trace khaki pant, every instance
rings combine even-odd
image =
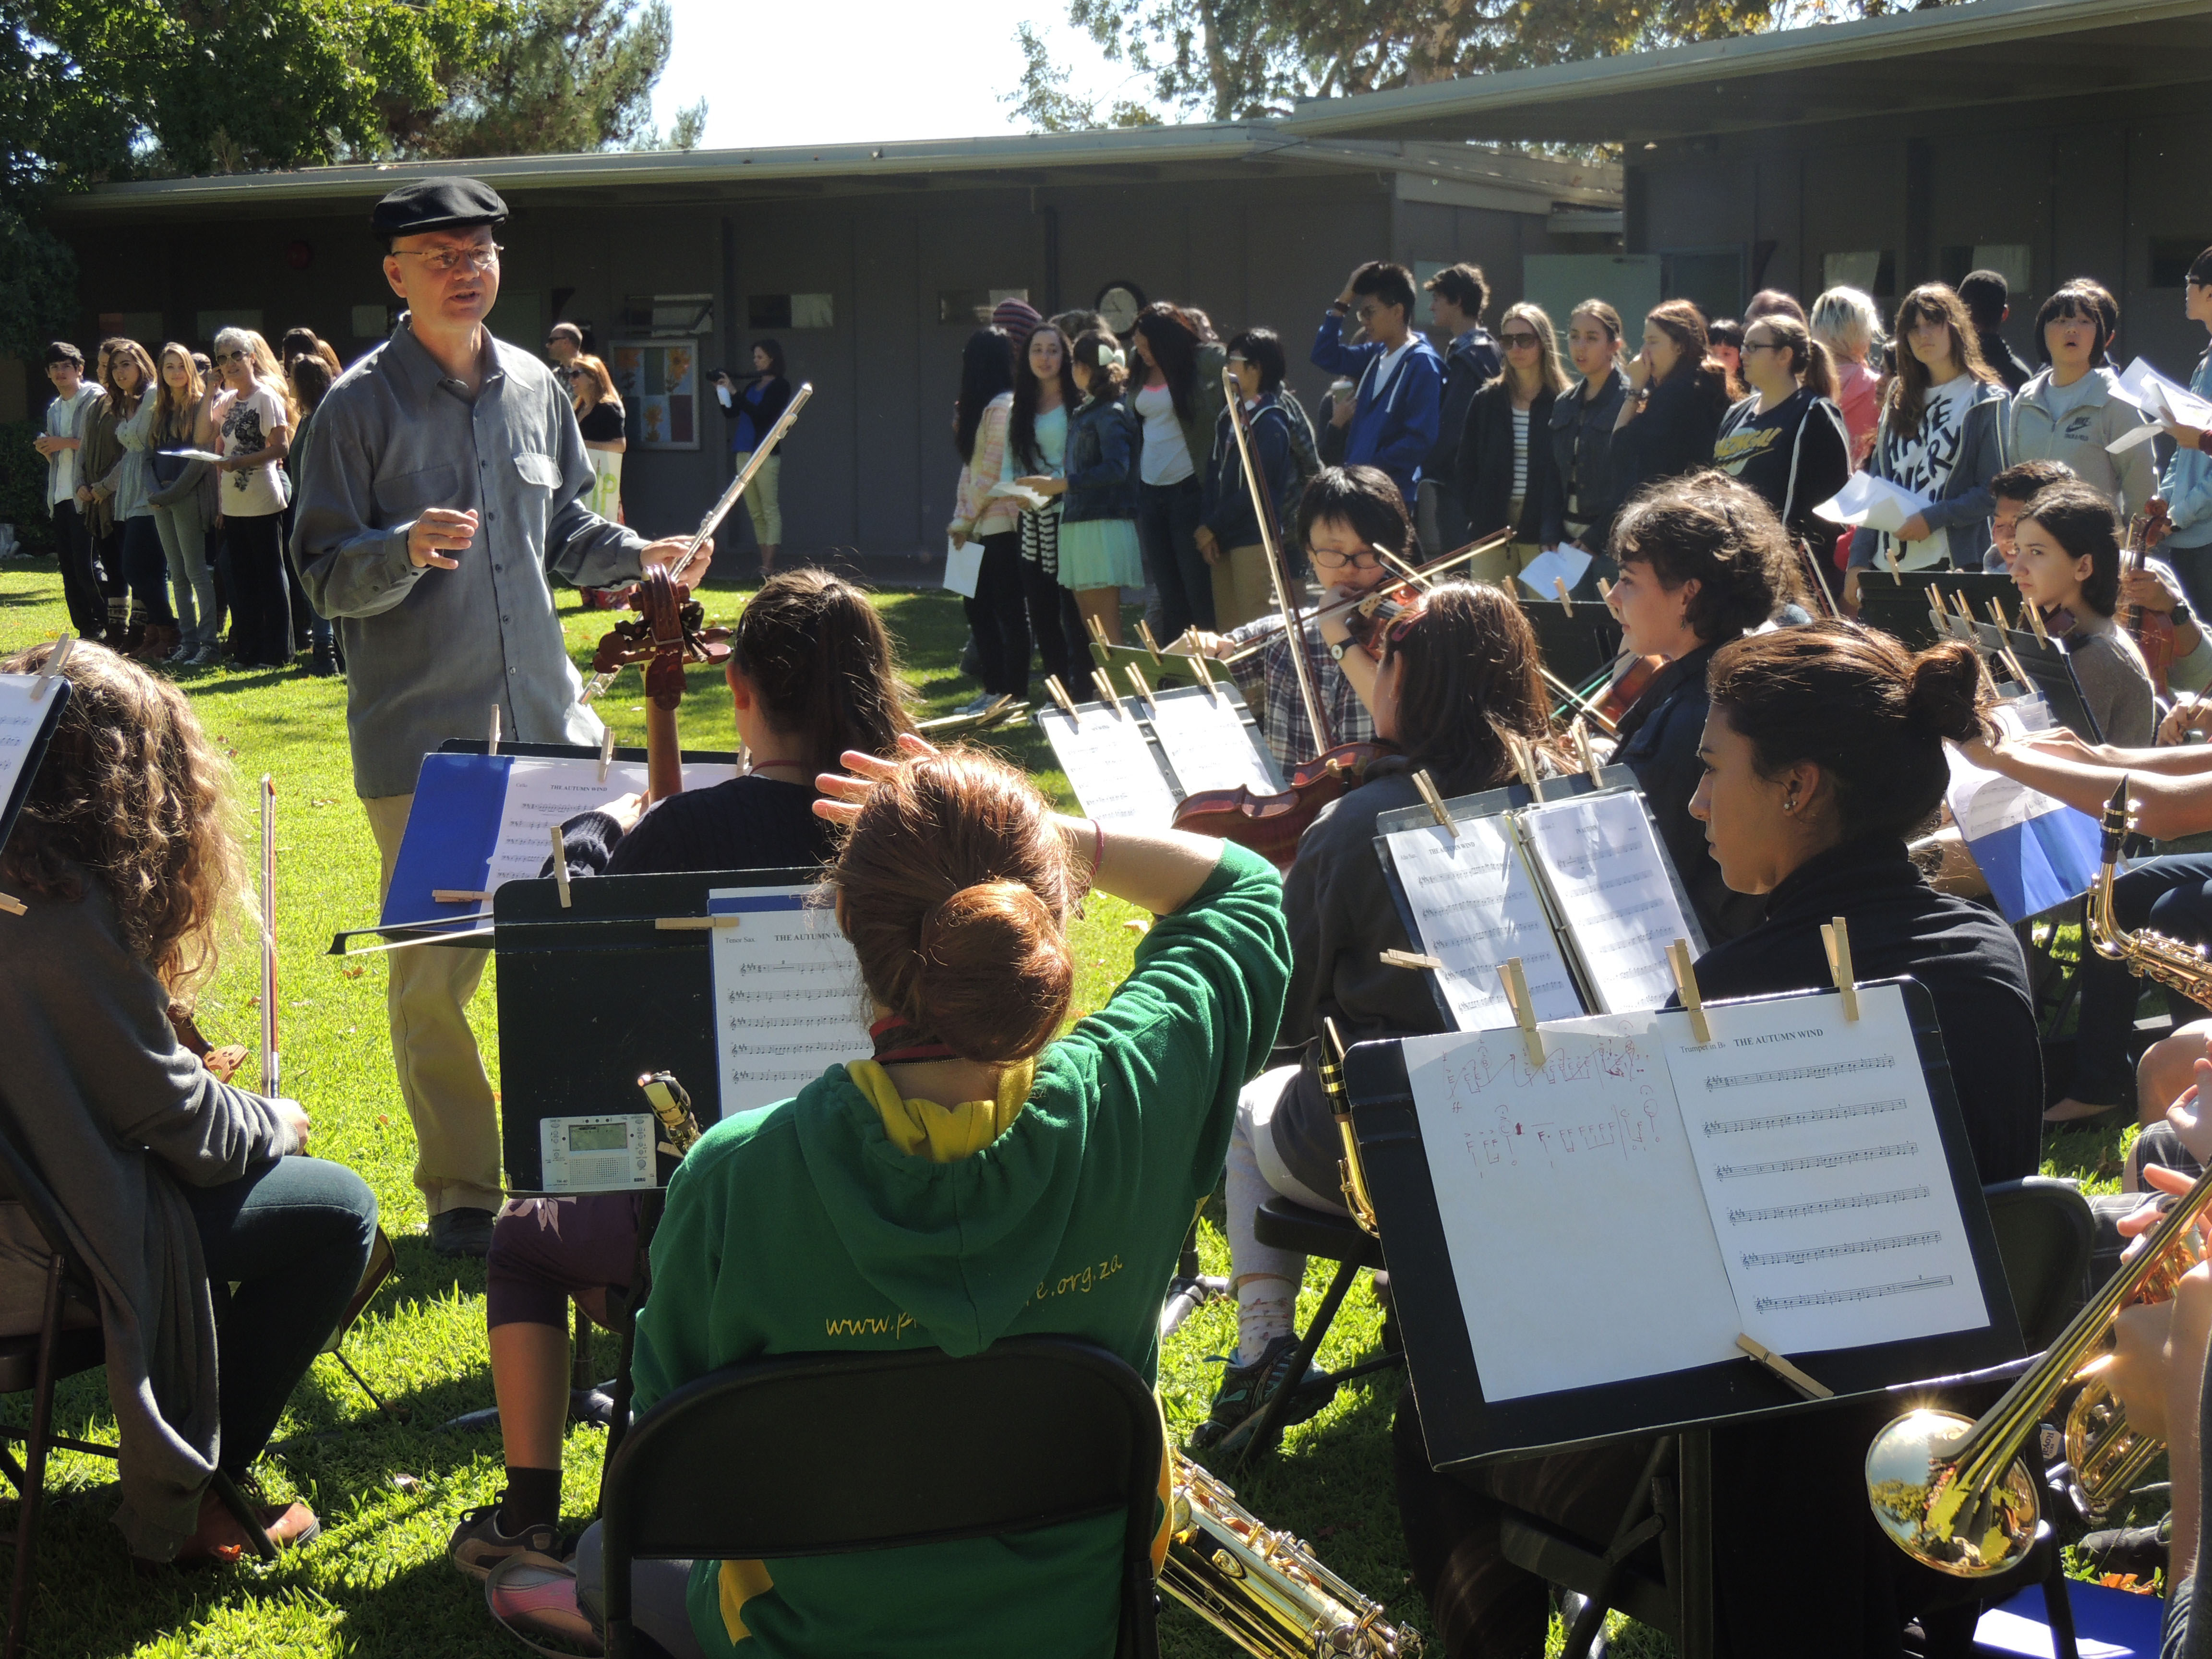
[[[502,1203],[499,1133],[493,1092],[465,1010],[482,977],[489,951],[476,947],[432,945],[387,952],[387,1013],[398,1085],[418,1141],[415,1181],[432,1216],[461,1206],[496,1210]],[[410,794],[362,799],[380,855],[380,904],[391,881],[412,799]]]
[[[744,498],[759,544],[780,547],[782,538],[782,518],[780,503],[780,476],[782,456],[780,452],[770,454],[748,485]],[[732,457],[736,471],[742,471],[753,452],[737,452]]]
[[[1448,579],[1493,584],[1505,588],[1517,598],[1534,597],[1556,599],[1556,594],[1531,595],[1514,580],[1542,551],[1538,544],[1516,542],[1510,543],[1472,559]]]
[[[1257,543],[1227,550],[1221,562],[1209,567],[1214,603],[1216,631],[1225,632],[1237,626],[1274,613],[1275,598],[1264,548]]]

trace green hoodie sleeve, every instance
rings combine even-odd
[[[678,1166],[669,1183],[663,1215],[649,1250],[653,1285],[666,1293],[652,1295],[637,1316],[633,1352],[633,1407],[639,1413],[685,1382],[706,1375],[720,1363],[710,1352],[712,1305],[728,1231],[726,1209],[733,1188],[720,1167],[739,1143],[726,1137],[701,1140]]]

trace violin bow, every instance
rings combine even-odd
[[[715,531],[744,495],[744,492],[788,431],[812,393],[811,381],[802,383],[770,431],[748,458],[746,464],[703,517],[681,556],[667,568],[672,583],[678,581]],[[596,672],[582,689],[579,702],[586,706],[611,684],[620,671]]]
[[[260,905],[261,910],[261,995],[260,1000],[261,1094],[276,1097],[281,1088],[281,1060],[279,1051],[277,1003],[278,981],[276,923],[276,873],[275,789],[271,775],[264,775],[260,781],[261,838]]]
[[[1224,368],[1223,378],[1231,424],[1238,447],[1246,483],[1253,503],[1279,615],[1291,646],[1291,656],[1301,696],[1319,756],[1335,747],[1333,732],[1323,710],[1306,647],[1304,611],[1284,559],[1272,502],[1268,498],[1253,450],[1243,406],[1243,393],[1233,370]]]
[[[1401,586],[1419,586],[1428,583],[1439,573],[1468,562],[1510,542],[1514,532],[1508,528],[1418,567],[1404,566],[1404,574],[1395,577],[1377,592]],[[1274,629],[1245,643],[1237,650],[1217,660],[1232,665],[1272,644],[1281,626],[1279,621]],[[1334,602],[1311,613],[1316,623],[1325,617],[1368,604],[1376,595],[1370,594]]]

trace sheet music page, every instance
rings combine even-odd
[[[1531,1069],[1517,1030],[1407,1039],[1402,1048],[1449,1255],[1485,1397],[1493,1401],[1631,1379],[1737,1358],[1738,1312],[1703,1204],[1653,1015],[1643,1014],[1585,1018],[1545,1030],[1546,1065]]]
[[[1261,795],[1279,793],[1283,786],[1273,778],[1255,745],[1260,741],[1255,728],[1245,726],[1238,704],[1224,694],[1211,696],[1203,690],[1158,695],[1146,707],[1157,737],[1185,794],[1245,787]]]
[[[1121,718],[1099,703],[1079,705],[1079,726],[1058,708],[1039,708],[1034,714],[1085,814],[1109,828],[1167,829],[1177,804],[1153,757],[1140,726],[1133,717]]]
[[[1601,1012],[1616,1012],[1658,1008],[1675,988],[1665,953],[1670,941],[1692,939],[1640,794],[1624,791],[1536,806],[1520,814],[1519,819],[1589,975]]]
[[[1861,989],[1859,1021],[1847,1021],[1838,996],[1707,1006],[1712,1043],[1696,1045],[1685,1015],[1666,1014],[1664,1054],[1744,1331],[1777,1352],[1796,1355],[1984,1328],[1990,1322],[1901,991],[1893,985]]]
[[[36,676],[0,675],[0,819],[4,819],[5,811],[22,782],[25,765],[40,730],[64,692],[58,689],[68,684],[58,677],[42,700],[33,702],[30,694],[36,684]]]
[[[1454,1018],[1463,1031],[1516,1024],[1497,970],[1511,957],[1521,957],[1538,1019],[1574,1019],[1584,1012],[1543,908],[1541,897],[1501,818],[1460,819],[1456,840],[1439,823],[1395,832],[1386,837],[1413,917],[1416,948],[1446,964],[1437,975]]]
[[[720,1060],[720,1110],[722,1118],[792,1097],[833,1064],[868,1057],[872,1051],[865,1017],[866,1001],[856,956],[836,925],[834,907],[807,887],[709,890],[709,915],[737,915],[738,925],[714,927],[711,955]]]
[[[551,856],[550,829],[623,795],[647,789],[647,770],[644,763],[612,762],[601,782],[596,759],[519,757],[477,757],[505,763],[508,769],[501,819],[483,890],[495,891],[507,880],[538,878]],[[728,766],[690,764],[682,769],[686,791],[711,787],[736,775]],[[476,906],[438,906],[440,915],[492,914],[489,902]]]

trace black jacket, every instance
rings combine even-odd
[[[1700,993],[1708,1001],[1832,985],[1819,924],[1842,915],[1848,921],[1854,971],[1863,981],[1911,975],[1926,987],[1934,1003],[1968,1139],[1984,1184],[2033,1174],[2039,1166],[2044,1085],[2038,1031],[2025,964],[2014,936],[1992,910],[1930,888],[1901,842],[1875,837],[1830,848],[1793,872],[1767,897],[1767,921],[1754,931],[1710,951],[1694,965]]]
[[[1616,363],[1595,398],[1585,400],[1578,386],[1553,402],[1549,431],[1552,456],[1546,505],[1539,540],[1544,546],[1554,545],[1568,538],[1569,495],[1575,495],[1577,519],[1589,526],[1580,542],[1589,551],[1603,553],[1620,500],[1612,460],[1613,429],[1630,384],[1626,374]]]
[[[1445,490],[1454,489],[1459,445],[1471,402],[1479,390],[1501,372],[1502,362],[1496,342],[1479,325],[1449,344],[1445,352],[1445,377],[1441,398],[1438,439],[1421,464],[1422,480],[1437,482]]]
[[[1613,436],[1610,455],[1618,501],[1625,502],[1644,486],[1710,465],[1720,423],[1729,404],[1725,385],[1698,374],[1680,374],[1651,389],[1643,412]]]
[[[1479,538],[1508,525],[1514,470],[1513,401],[1510,380],[1501,374],[1476,392],[1468,408],[1455,465],[1458,496],[1468,520],[1468,534]],[[1551,487],[1552,445],[1547,441],[1556,396],[1547,386],[1540,391],[1528,410],[1528,472],[1521,520],[1510,526],[1517,541],[1536,542],[1541,534],[1545,506]]]
[[[1996,332],[1977,333],[1978,344],[1984,362],[1998,375],[2009,394],[2016,395],[2033,375],[2033,371],[2014,353],[2001,334]]]
[[[1832,499],[1847,483],[1852,471],[1848,434],[1837,405],[1802,386],[1791,397],[1760,416],[1756,393],[1729,409],[1716,442],[1714,465],[1755,489],[1771,504],[1792,536],[1814,547],[1834,545],[1835,526],[1814,515],[1814,507]]]
[[[1662,841],[1709,945],[1733,939],[1755,927],[1766,912],[1763,898],[1734,893],[1726,887],[1707,847],[1703,824],[1690,816],[1688,807],[1704,770],[1697,753],[1709,707],[1706,674],[1718,643],[1702,647],[1665,665],[1619,723],[1614,763],[1630,767],[1650,807]]]

